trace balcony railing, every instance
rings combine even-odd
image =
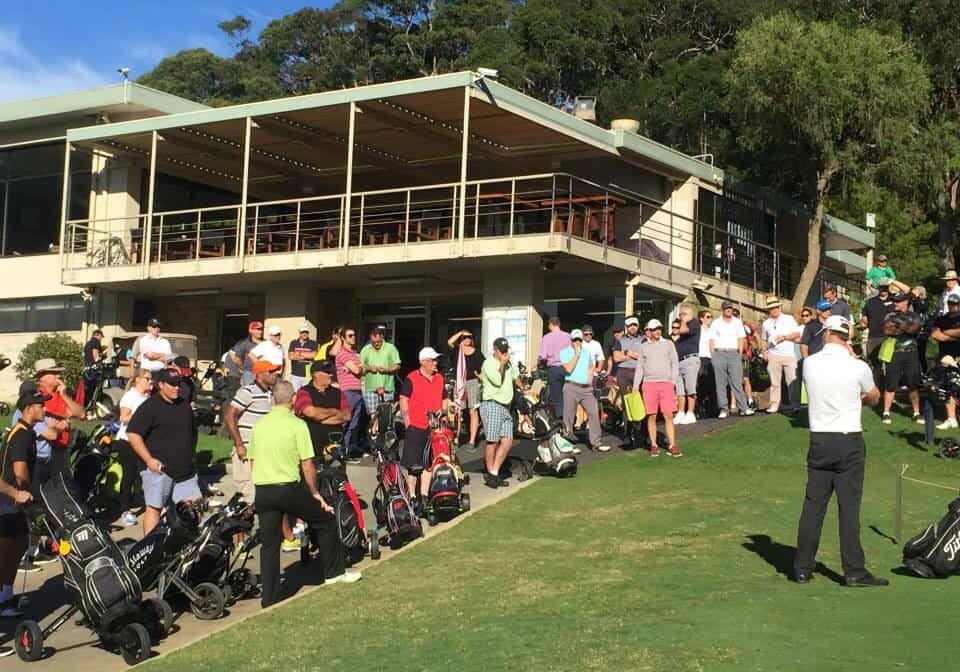
[[[646,259],[764,291],[785,294],[792,291],[802,269],[802,261],[775,249],[675,213],[656,201],[620,188],[605,186],[568,174],[558,173],[469,181],[461,194],[460,182],[352,193],[348,212],[346,194],[266,202],[154,213],[150,222],[145,214],[123,218],[67,221],[64,250],[64,269],[108,268],[183,261],[296,253],[308,251],[418,245],[459,240],[459,215],[461,204],[465,212],[463,238],[468,241],[555,233],[607,249],[617,249],[636,256],[640,266]],[[143,242],[149,228],[149,245]]]

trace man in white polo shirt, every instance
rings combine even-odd
[[[800,396],[797,375],[796,343],[801,339],[802,331],[792,315],[783,313],[781,303],[777,297],[772,296],[767,298],[766,306],[769,316],[761,325],[761,348],[767,360],[767,370],[770,376],[771,383],[767,413],[776,413],[780,410],[781,394],[781,382],[784,375],[788,388],[788,403],[792,412],[799,407]]]
[[[136,346],[140,368],[153,372],[164,368],[167,360],[171,355],[172,351],[169,341],[165,338],[160,336],[160,322],[156,317],[148,319],[146,331],[137,341]]]
[[[743,370],[741,357],[746,345],[746,332],[741,320],[733,316],[733,302],[724,299],[721,306],[721,317],[712,321],[709,340],[712,362],[716,385],[717,402],[720,410],[718,417],[723,419],[729,416],[729,395],[727,391],[728,386],[733,392],[737,408],[741,409],[741,415],[753,415],[754,411],[748,405],[743,388]]]
[[[849,587],[886,586],[888,580],[874,576],[866,570],[864,553],[860,541],[860,510],[863,488],[865,461],[865,446],[862,434],[861,415],[862,401],[875,406],[881,397],[868,365],[851,354],[847,346],[852,322],[839,315],[830,315],[823,327],[824,348],[804,361],[803,378],[809,401],[810,440],[807,458],[808,479],[803,507],[798,527],[797,551],[794,562],[794,581],[807,584],[812,578],[826,508],[834,491],[838,499],[840,548],[845,585]]]

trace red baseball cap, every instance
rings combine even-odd
[[[251,321],[248,326],[248,330],[261,329],[262,331],[263,327],[263,323],[260,321]]]

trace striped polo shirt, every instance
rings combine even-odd
[[[255,383],[239,388],[230,404],[239,411],[237,422],[240,435],[244,446],[248,446],[253,426],[263,417],[269,413],[272,407],[272,391],[263,389]]]

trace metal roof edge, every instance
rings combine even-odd
[[[866,257],[847,250],[831,250],[825,252],[823,256],[854,268],[861,272],[866,273],[868,267]]]
[[[132,103],[167,114],[173,114],[192,111],[211,109],[209,106],[156,89],[139,84],[135,82],[129,82],[128,102]]]
[[[468,71],[449,74],[417,78],[283,98],[185,112],[159,117],[72,129],[67,132],[68,141],[74,142],[94,140],[125,135],[143,133],[188,125],[218,122],[293,111],[409,94],[469,86],[475,76]]]
[[[829,214],[825,213],[823,217],[823,226],[828,230],[862,244],[863,248],[875,248],[876,242],[876,238],[875,234]]]
[[[694,158],[668,146],[664,145],[644,136],[622,130],[611,131],[615,137],[614,145],[618,149],[623,148],[681,172],[720,186],[724,184],[725,174],[722,169]]]

